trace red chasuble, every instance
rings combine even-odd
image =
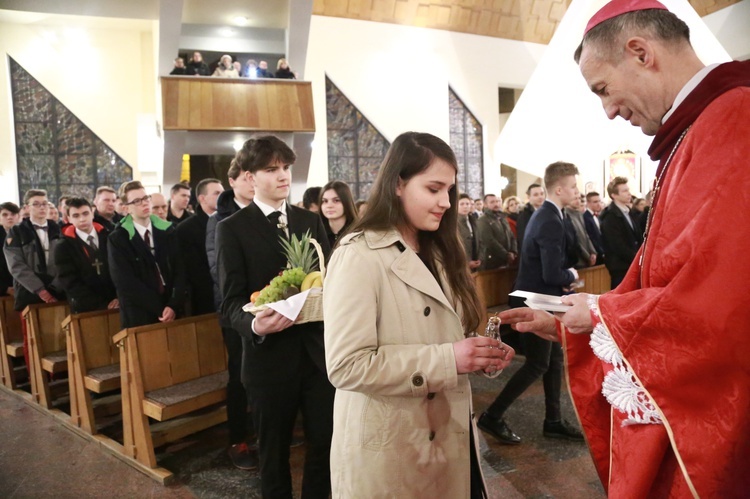
[[[636,382],[640,384],[663,424],[623,424],[627,416],[608,402],[602,394],[602,381],[612,367],[595,356],[589,343],[592,337],[559,330],[567,360],[569,386],[599,475],[610,497],[682,497],[729,498],[750,496],[750,62],[733,62],[716,67],[676,110],[658,132],[650,151],[664,173],[653,213],[648,240],[635,259],[625,279],[617,289],[600,297],[592,315],[613,338],[618,352]],[[688,129],[681,142],[677,140]]]

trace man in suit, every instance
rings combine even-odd
[[[206,229],[209,218],[216,211],[218,197],[224,190],[220,180],[213,178],[201,180],[196,188],[198,205],[195,214],[180,224],[177,228],[177,234],[182,245],[189,289],[190,315],[198,315],[215,312],[212,280],[206,250]]]
[[[556,162],[547,167],[544,180],[547,191],[547,200],[533,214],[527,227],[515,289],[558,296],[570,292],[571,285],[578,277],[576,270],[568,267],[565,229],[563,208],[575,202],[579,195],[576,181],[577,169],[572,163]],[[563,362],[563,354],[560,345],[533,335],[522,335],[526,357],[524,365],[513,375],[497,398],[479,418],[478,427],[494,436],[503,444],[520,444],[521,438],[512,431],[503,418],[504,414],[514,401],[534,383],[539,377],[543,376],[546,409],[543,431],[545,437],[582,441],[583,437],[575,427],[562,418],[560,402]],[[508,303],[515,307],[525,306],[522,301],[515,300]]]
[[[62,230],[63,238],[55,250],[54,258],[58,271],[58,279],[62,288],[66,293],[71,311],[74,314],[97,310],[119,308],[114,285],[110,276],[107,252],[107,240],[109,233],[103,226],[93,221],[93,211],[89,202],[82,198],[69,198],[67,204],[69,224]]]
[[[187,184],[179,183],[172,186],[170,190],[170,201],[167,216],[167,220],[171,222],[176,226],[185,221],[192,215],[187,209],[191,198],[190,188]]]
[[[603,209],[601,198],[598,192],[591,192],[586,195],[586,209],[583,214],[586,231],[596,251],[597,255],[596,265],[604,263],[605,254],[602,239],[600,226],[599,215]]]
[[[111,276],[116,288],[120,306],[121,324],[124,328],[174,320],[181,312],[186,293],[186,275],[176,232],[172,224],[157,217],[150,212],[150,198],[139,181],[129,181],[120,186],[119,196],[129,210],[129,215],[122,220],[111,234],[108,241],[108,253]]]
[[[0,235],[5,242],[6,237],[12,228],[18,223],[20,216],[20,208],[14,203],[10,202],[0,203]],[[0,265],[0,296],[5,296],[10,294],[13,284],[13,277],[8,268],[8,264],[4,256]]]
[[[49,206],[46,190],[30,189],[24,194],[24,203],[27,207],[30,216],[11,228],[5,240],[4,253],[9,270],[13,277],[14,297],[14,309],[20,313],[29,304],[52,303],[65,298],[57,278],[57,269],[52,256],[61,239],[60,227],[53,221],[47,219]],[[24,337],[24,353],[27,365],[29,365],[26,323],[21,319]]]
[[[478,257],[479,253],[476,231],[476,223],[472,214],[473,202],[470,196],[465,193],[459,194],[458,209],[458,225],[459,235],[464,245],[470,269],[474,271],[482,264]]]
[[[296,159],[294,152],[281,140],[273,136],[263,136],[246,141],[234,160],[255,184],[254,202],[218,224],[216,238],[219,279],[223,297],[222,314],[230,320],[233,328],[242,335],[244,354],[242,380],[251,403],[258,436],[262,493],[264,497],[292,497],[291,476],[289,462],[289,446],[298,409],[303,416],[307,449],[301,495],[307,498],[327,498],[330,493],[330,469],[329,458],[333,424],[332,419],[334,389],[327,377],[324,351],[323,322],[314,322],[298,325],[269,308],[254,316],[241,310],[252,293],[265,287],[287,264],[279,238],[294,234],[300,237],[307,231],[318,241],[327,255],[329,247],[324,227],[318,215],[286,203],[291,183],[291,165]]]
[[[629,204],[632,199],[626,177],[616,177],[607,185],[607,192],[613,202],[600,213],[600,219],[602,238],[604,249],[606,255],[605,264],[611,276],[611,289],[615,289],[623,280],[642,242],[642,235],[638,222],[631,217]]]
[[[228,180],[231,188],[221,193],[217,201],[217,211],[208,218],[205,245],[210,272],[213,283],[214,306],[219,314],[223,337],[228,357],[227,408],[227,420],[229,443],[228,454],[234,466],[244,470],[253,470],[258,468],[257,446],[248,446],[248,438],[254,435],[252,419],[248,417],[248,403],[247,394],[241,380],[243,351],[242,336],[232,327],[230,319],[221,313],[222,294],[219,285],[216,252],[216,224],[251,204],[254,196],[254,185],[249,172],[244,172],[233,159],[228,172]]]
[[[476,226],[482,270],[490,270],[509,265],[514,265],[517,261],[518,251],[515,238],[502,210],[502,200],[494,194],[486,194],[484,198],[484,213],[477,221]]]
[[[115,227],[118,222],[123,218],[116,210],[117,193],[113,188],[106,186],[102,186],[97,189],[94,201],[95,208],[93,221],[105,227],[110,233]]]
[[[572,259],[573,266],[576,268],[583,268],[592,266],[596,263],[597,253],[595,248],[586,231],[583,216],[585,201],[585,196],[581,193],[580,197],[564,209],[565,221],[569,228],[573,229],[573,238],[568,240],[571,244],[567,250]]]
[[[544,203],[545,197],[545,192],[543,187],[540,184],[534,183],[528,187],[526,192],[527,198],[527,202],[524,208],[519,214],[516,228],[517,230],[517,245],[520,252],[523,248],[523,240],[528,223],[535,210],[539,208]]]

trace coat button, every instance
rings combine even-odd
[[[434,392],[430,392],[429,394],[428,392],[427,399],[429,400],[433,400],[435,396],[435,394]]]
[[[419,375],[412,377],[412,381],[413,385],[419,387],[423,385],[424,381],[422,376]]]
[[[424,309],[424,316],[429,316],[431,310],[429,306]]]
[[[429,440],[432,441],[434,440],[435,436],[435,432],[433,431],[431,431],[429,435]]]

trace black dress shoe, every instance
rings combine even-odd
[[[490,434],[497,439],[500,443],[512,445],[517,445],[521,443],[521,438],[512,431],[504,420],[504,419],[495,417],[486,412],[484,412],[480,417],[477,423],[478,428]]]
[[[552,438],[565,439],[575,441],[584,441],[582,433],[565,419],[557,422],[552,422],[544,421],[543,434],[545,437]]]
[[[254,470],[258,468],[259,460],[258,462],[257,448],[253,449],[244,442],[233,445],[229,448],[228,453],[233,465],[238,469],[247,470]]]

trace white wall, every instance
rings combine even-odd
[[[542,45],[438,30],[312,15],[305,79],[312,81],[316,124],[315,146],[312,153],[308,185],[323,185],[328,179],[326,126],[325,74],[329,77],[389,141],[405,131],[430,132],[448,141],[449,137],[448,106],[448,88],[449,84],[484,126],[485,187],[487,191],[499,191],[500,168],[492,147],[498,137],[500,126],[498,115],[498,87],[523,88],[546,47]]]
[[[155,79],[151,32],[140,28],[127,29],[76,27],[75,16],[57,16],[57,24],[47,25],[0,22],[0,51],[13,58],[44,86],[96,134],[137,171],[138,164],[142,157],[138,150],[138,121],[144,116],[151,116],[150,135],[156,135],[156,127],[153,119],[155,112]],[[0,66],[0,81],[6,82],[0,88],[0,200],[18,200],[15,143],[9,77],[9,64],[5,59]],[[59,24],[62,17],[70,20],[66,27]]]

